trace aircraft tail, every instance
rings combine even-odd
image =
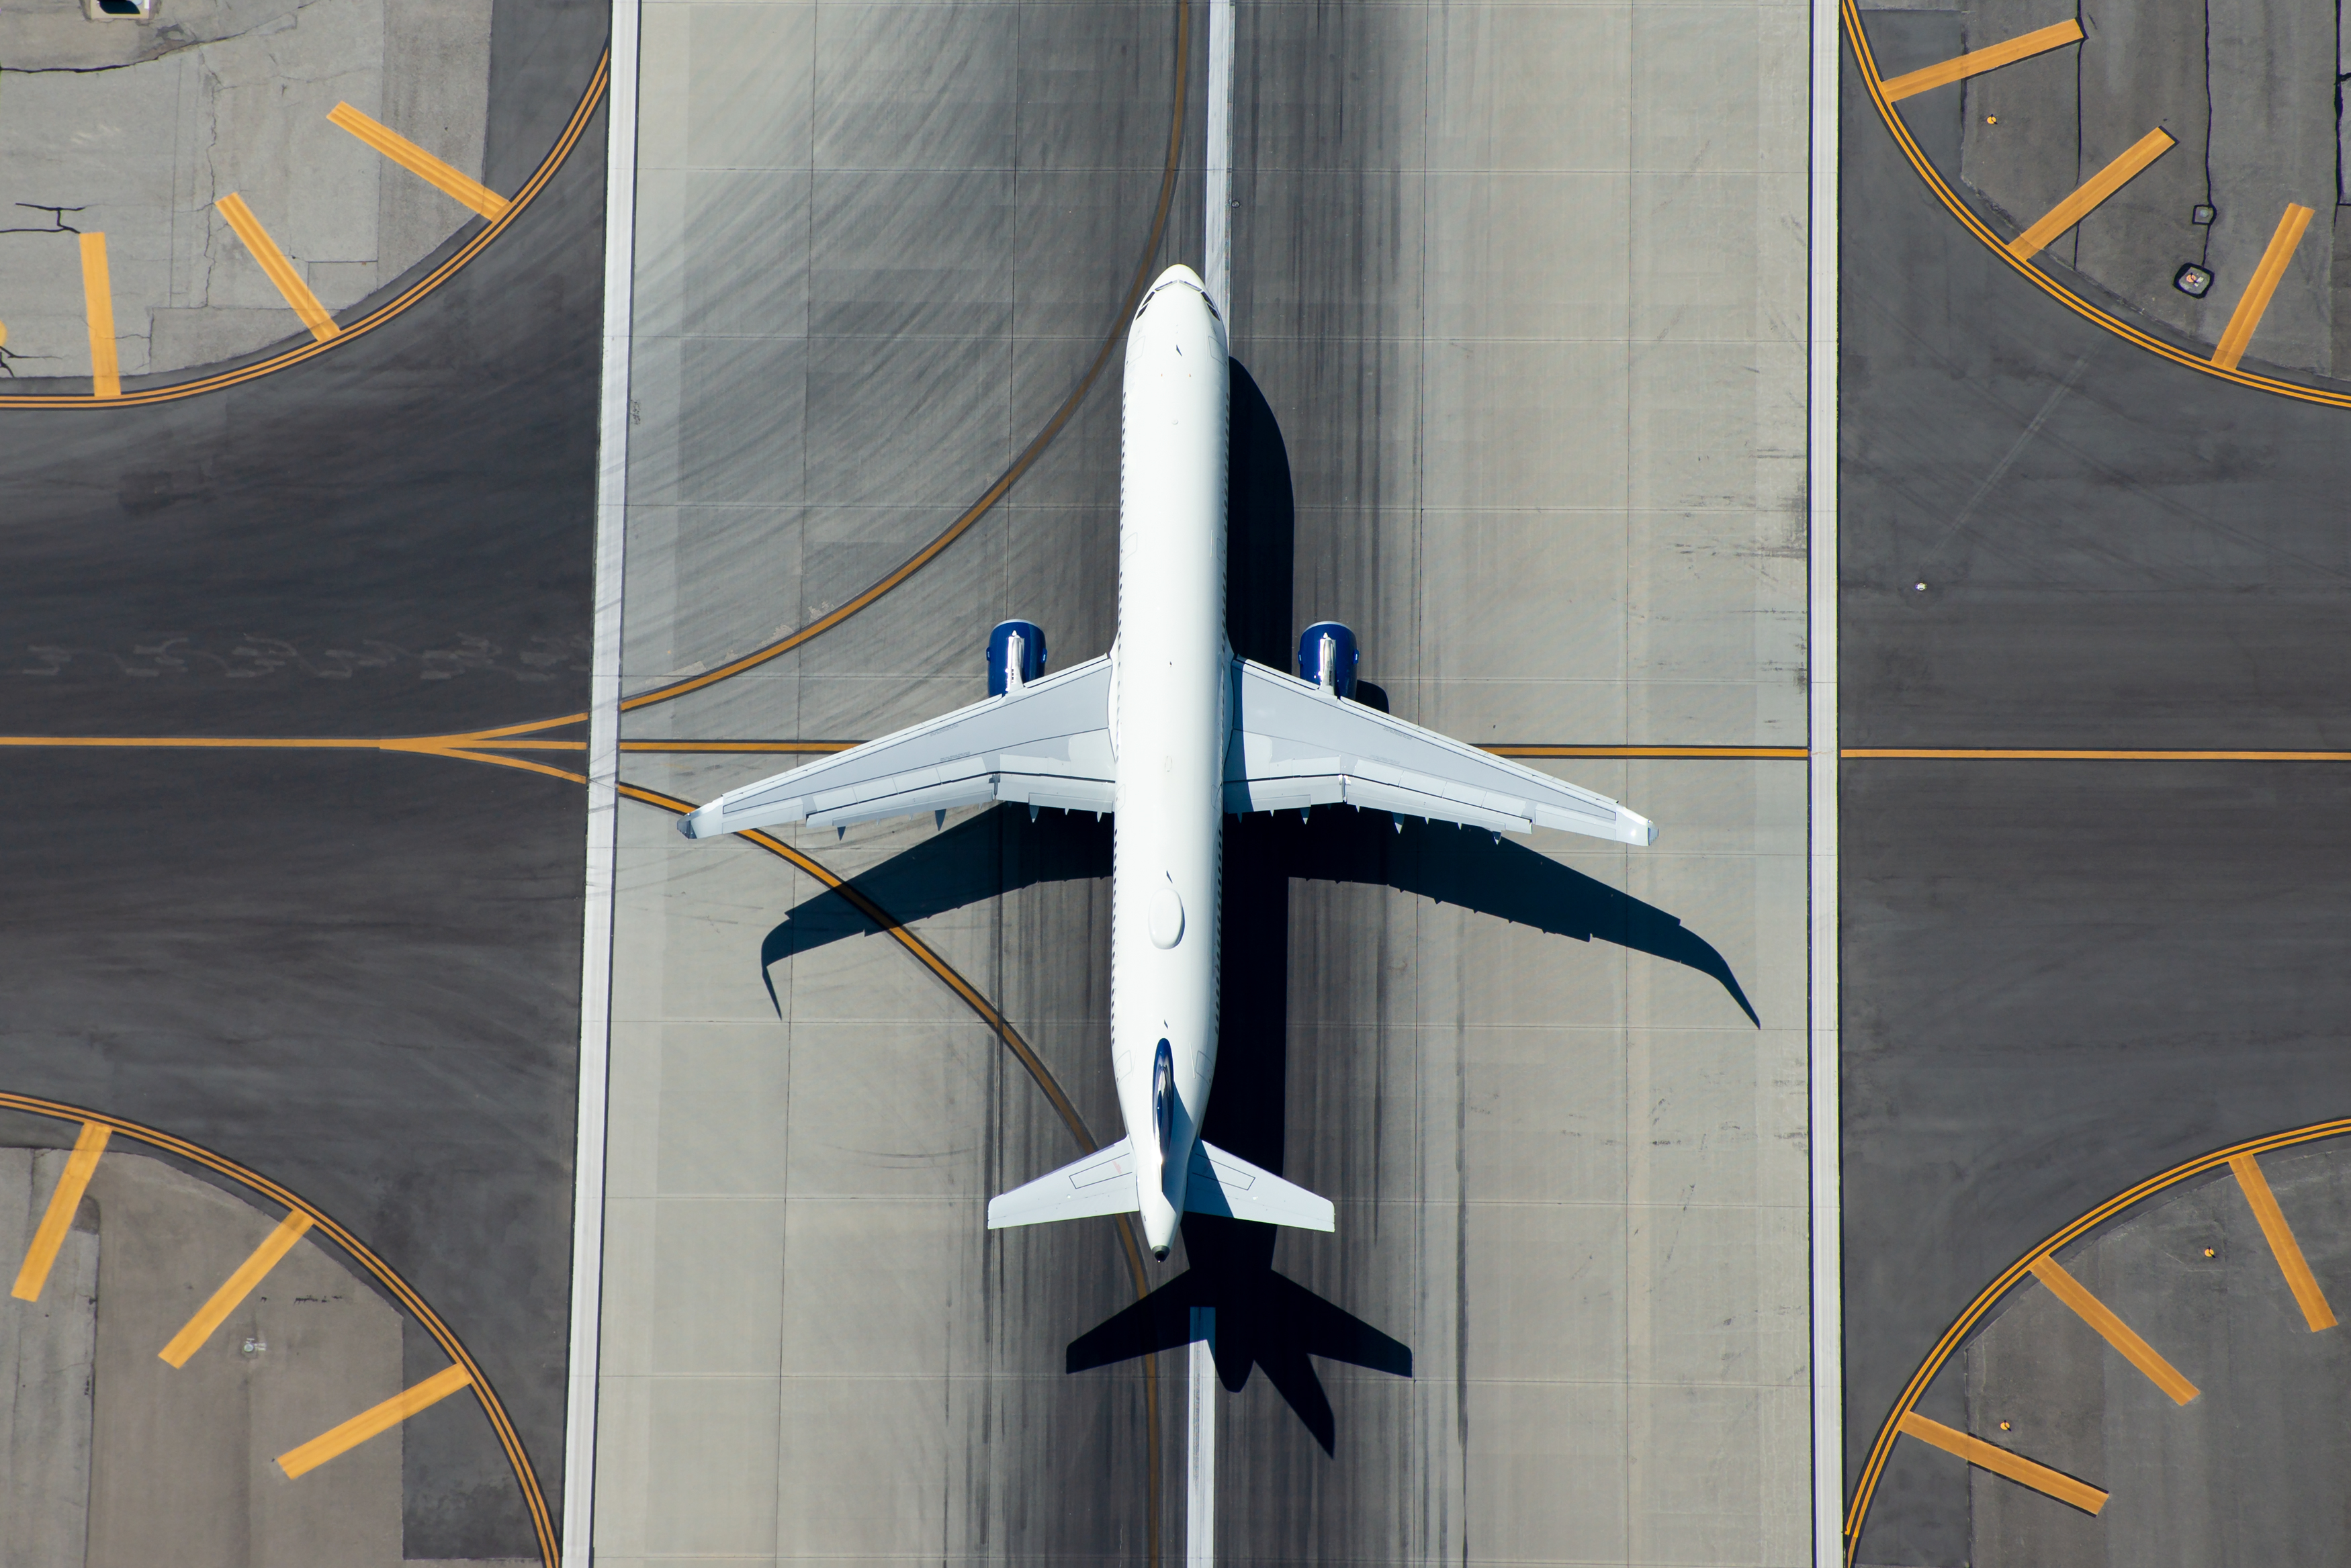
[[[1140,1210],[1136,1161],[1128,1138],[1123,1138],[991,1200],[987,1213],[988,1228],[995,1229]],[[1187,1211],[1323,1231],[1335,1230],[1335,1212],[1332,1202],[1202,1140],[1194,1144],[1185,1203]]]
[[[1186,1205],[1187,1211],[1322,1231],[1335,1231],[1335,1209],[1331,1201],[1203,1140],[1196,1142],[1191,1158]]]

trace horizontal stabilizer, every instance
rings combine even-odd
[[[1187,1211],[1323,1231],[1336,1230],[1332,1202],[1201,1140],[1196,1142],[1191,1158],[1186,1203]]]
[[[1134,1159],[1127,1138],[1123,1138],[1054,1171],[992,1199],[987,1211],[988,1228],[995,1229],[1136,1211],[1140,1207]]]

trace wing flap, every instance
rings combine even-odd
[[[987,1228],[998,1229],[1139,1210],[1135,1162],[1128,1138],[1122,1139],[992,1199],[987,1208]]]
[[[1072,810],[1112,811],[1115,801],[1115,769],[1108,733],[1111,663],[1106,656],[835,755],[728,792],[682,819],[680,831],[695,838],[804,821],[817,826],[838,826],[999,800]]]
[[[1328,1232],[1335,1230],[1335,1210],[1331,1201],[1203,1140],[1195,1142],[1189,1166],[1186,1206],[1188,1211]]]
[[[1644,846],[1655,839],[1654,825],[1613,800],[1330,693],[1327,690],[1249,661],[1233,662],[1233,732],[1228,745],[1224,806],[1231,812],[1295,809],[1340,803],[1500,831],[1528,833],[1538,825]]]

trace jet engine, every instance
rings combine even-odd
[[[1016,619],[1000,622],[991,630],[987,647],[987,687],[989,696],[1001,696],[1013,688],[1040,679],[1045,674],[1048,649],[1044,630],[1032,622]]]
[[[1359,653],[1355,634],[1343,623],[1325,621],[1309,626],[1301,636],[1297,654],[1297,669],[1300,678],[1332,689],[1339,697],[1353,698],[1356,688]]]

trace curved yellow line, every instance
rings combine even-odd
[[[736,836],[788,862],[852,905],[938,978],[986,1023],[1030,1075],[1084,1154],[1102,1147],[1066,1093],[1024,1037],[984,995],[914,933],[861,890],[816,860],[766,833],[751,830]],[[584,785],[586,775],[521,759],[459,750],[444,750],[436,753],[458,759],[523,769]],[[1150,1293],[1140,1245],[1128,1216],[1119,1215],[1115,1223],[1137,1301]],[[1155,1476],[1159,1463],[1158,1400],[1155,1355],[1144,1355],[1148,1464]],[[691,802],[625,782],[617,786],[620,795],[682,816],[695,808]],[[1157,1563],[1157,1487],[1152,1486],[1150,1501],[1151,1562]]]
[[[1177,0],[1177,30],[1172,119],[1155,219],[1127,296],[1112,327],[1081,380],[1039,433],[985,493],[936,537],[876,583],[843,605],[783,638],[715,670],[624,700],[620,705],[624,712],[673,700],[760,665],[829,631],[885,596],[936,557],[994,507],[1043,452],[1074,414],[1128,329],[1161,243],[1179,168],[1188,64],[1189,0]]]
[[[1889,99],[1871,53],[1856,0],[1840,0],[1845,33],[1872,100],[1907,158],[1947,209],[2001,260],[2041,290],[2078,315],[2147,350],[2198,372],[2256,389],[2330,407],[2351,408],[2351,393],[2333,393],[2213,364],[2209,359],[2164,342],[2088,303],[2038,269],[2009,253],[2004,243],[1957,195],[1919,149]]]
[[[171,401],[231,387],[281,370],[340,346],[386,323],[439,286],[510,226],[561,166],[604,94],[610,75],[610,47],[601,56],[590,83],[555,145],[505,212],[438,267],[401,295],[326,339],[304,344],[248,366],[180,384],[138,389],[102,399],[83,395],[0,395],[0,409],[114,409]]]
[[[2075,1220],[2026,1252],[1989,1285],[1950,1325],[1916,1372],[1881,1428],[1849,1508],[1844,1527],[1846,1563],[1853,1564],[1876,1486],[1894,1444],[1901,1418],[1910,1411],[1960,1341],[2001,1294],[2030,1272],[2035,1261],[2066,1244],[2127,1208],[2192,1176],[2225,1165],[2232,1158],[2351,1133],[2351,1117],[2268,1135],[2203,1155],[2140,1182]]]
[[[91,1109],[8,1092],[0,1092],[0,1106],[39,1116],[96,1125],[203,1166],[306,1216],[317,1231],[323,1231],[400,1300],[429,1331],[455,1363],[465,1369],[512,1463],[535,1524],[545,1568],[559,1568],[559,1550],[549,1512],[531,1463],[495,1390],[464,1345],[410,1285],[350,1232],[319,1210],[288,1189],[207,1148],[143,1125]]]
[[[791,864],[847,901],[936,976],[986,1023],[1030,1075],[1084,1154],[1102,1147],[1052,1074],[1008,1020],[935,951],[864,893],[810,857],[762,831],[747,831],[735,836]],[[1144,1360],[1147,1445],[1149,1562],[1158,1563],[1160,1438],[1155,1354],[1145,1353]],[[1114,1218],[1137,1301],[1150,1294],[1140,1245],[1128,1215]],[[681,815],[695,809],[691,802],[624,783],[618,787],[621,795]],[[481,756],[475,760],[507,763],[510,760]]]

